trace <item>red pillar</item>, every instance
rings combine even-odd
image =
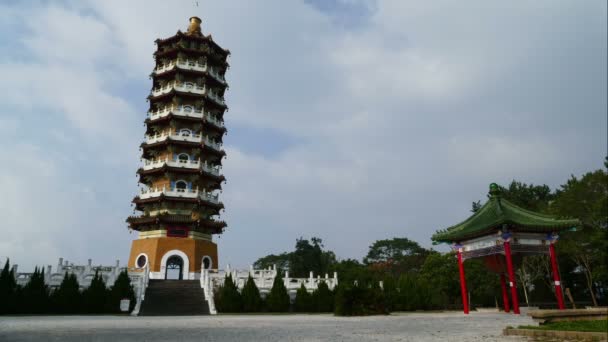
[[[510,311],[510,307],[508,294],[506,286],[505,274],[501,273],[500,276],[501,288],[502,292],[504,311],[507,313],[511,312]]]
[[[514,314],[520,314],[518,299],[516,284],[515,277],[512,260],[510,242],[505,240],[504,244],[505,254],[509,279],[509,284],[511,288],[511,296],[513,304],[513,310]]]
[[[559,310],[564,310],[565,308],[560,278],[557,262],[555,247],[552,242],[550,245],[550,254],[552,269],[553,276],[555,288],[555,293],[557,298],[558,306]]]
[[[457,253],[458,261],[460,276],[461,291],[463,306],[463,310],[464,314],[469,314],[468,298],[467,293],[466,281],[464,267],[462,257],[461,249],[459,248]]]

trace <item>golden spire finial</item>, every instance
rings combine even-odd
[[[190,23],[186,34],[189,35],[202,35],[200,24],[203,23],[201,19],[195,16],[194,16],[189,19]]]

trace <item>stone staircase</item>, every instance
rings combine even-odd
[[[209,315],[210,313],[207,301],[205,299],[204,293],[199,280],[150,280],[145,295],[145,299],[142,304],[139,314],[141,316],[164,316]]]

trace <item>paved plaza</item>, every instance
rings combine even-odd
[[[493,312],[476,312],[466,316],[458,312],[443,312],[439,313],[400,313],[387,316],[359,317],[346,318],[329,315],[237,315],[170,317],[82,316],[44,316],[0,317],[0,341],[186,341],[526,341],[522,338],[501,336],[502,329],[509,325],[532,324],[532,320],[524,315],[518,316]]]

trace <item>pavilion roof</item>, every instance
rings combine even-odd
[[[493,233],[507,224],[509,229],[514,231],[533,232],[548,232],[564,230],[580,226],[581,222],[577,219],[559,219],[555,217],[531,211],[518,206],[501,197],[498,185],[492,183],[490,186],[490,198],[481,208],[466,220],[458,224],[436,232],[432,237],[433,242],[444,242],[449,243],[462,241]]]

